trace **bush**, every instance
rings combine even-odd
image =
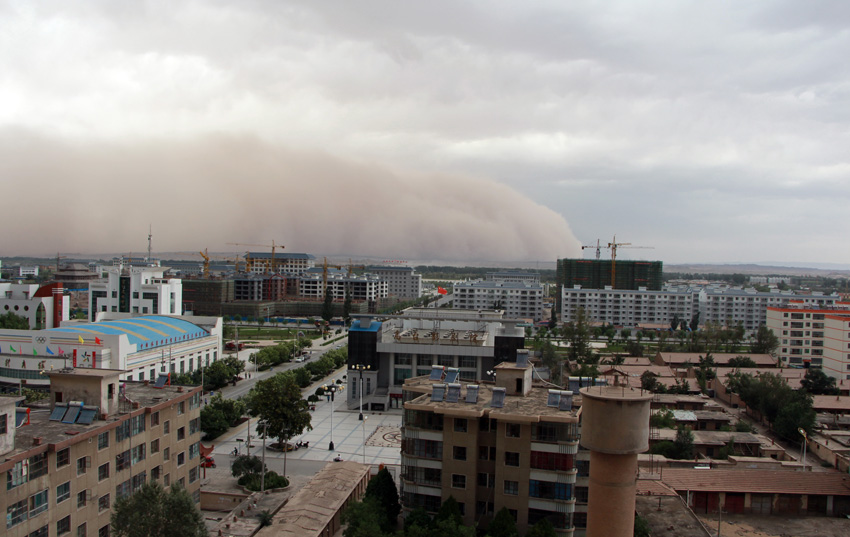
[[[323,396],[325,393],[325,391],[323,387],[318,387],[315,392],[315,395],[318,396]]]
[[[313,403],[317,402],[320,400],[318,396],[314,394],[311,395],[307,397],[307,399],[308,402]]]
[[[253,492],[261,491],[262,483],[260,474],[247,474],[238,479],[238,484]],[[265,489],[283,488],[289,485],[288,479],[280,475],[273,471],[267,471],[265,477]]]

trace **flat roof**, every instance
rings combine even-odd
[[[745,470],[665,468],[661,477],[663,482],[678,491],[705,492],[757,493],[778,494],[802,494],[850,496],[850,475],[834,472],[804,472],[784,470]]]
[[[305,253],[275,252],[274,257],[275,260],[314,260],[315,256]],[[271,259],[272,256],[270,252],[248,252],[242,257],[249,258],[247,257],[258,259]]]
[[[210,335],[209,331],[193,323],[181,318],[157,315],[131,317],[94,323],[84,323],[48,329],[48,332],[73,334],[90,343],[94,343],[94,339],[99,335],[126,335],[131,343],[137,345],[141,348],[156,347],[184,341],[206,337]]]

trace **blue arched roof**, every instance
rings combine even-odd
[[[50,332],[61,332],[79,335],[85,340],[90,340],[99,335],[126,335],[131,343],[138,345],[138,350],[162,346],[205,337],[210,335],[207,330],[193,323],[183,319],[165,316],[152,315],[148,316],[133,317],[96,323],[85,323],[71,326],[49,329]]]

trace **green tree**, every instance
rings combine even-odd
[[[544,518],[533,525],[525,536],[528,537],[557,537],[557,534],[553,525],[548,519]]]
[[[189,493],[177,483],[172,484],[168,492],[157,481],[149,481],[132,495],[119,498],[115,501],[111,517],[111,531],[117,537],[207,537],[207,532],[203,516]]]
[[[650,537],[650,529],[648,521],[643,517],[635,513],[634,531],[633,533],[634,537]]]
[[[665,407],[650,416],[650,426],[658,428],[668,428],[672,429],[676,426],[673,412]]]
[[[677,429],[676,437],[673,443],[675,452],[674,458],[679,459],[689,459],[693,458],[693,448],[694,436],[691,430],[681,425]]]
[[[518,537],[518,530],[513,515],[509,512],[507,508],[504,507],[498,511],[493,519],[490,523],[487,530],[487,535],[490,537]]]
[[[656,393],[661,393],[660,388],[663,385],[660,385],[657,379],[657,375],[649,371],[644,371],[641,375],[641,385],[642,389]]]
[[[381,507],[374,498],[364,498],[364,501],[352,502],[344,509],[342,516],[343,521],[347,526],[343,533],[343,537],[383,537],[385,534],[381,531],[380,517]]]
[[[427,529],[431,524],[432,519],[422,507],[416,507],[404,518],[404,526],[405,534],[407,534],[407,530],[412,526],[418,526]]]
[[[772,423],[773,428],[778,435],[788,440],[799,441],[802,437],[797,430],[802,429],[809,433],[813,431],[816,421],[816,413],[812,407],[812,399],[810,395],[804,391],[795,391],[789,398],[785,400],[781,407],[777,412],[775,420]]]
[[[236,457],[231,464],[231,472],[234,477],[239,478],[249,474],[259,474],[265,470],[261,459],[256,456],[241,455]]]
[[[757,330],[754,341],[751,347],[752,353],[763,354],[769,354],[776,350],[779,344],[779,340],[772,330],[765,325],[761,325]]]
[[[369,482],[365,494],[365,498],[374,498],[381,511],[381,527],[384,532],[389,533],[396,529],[399,514],[401,511],[398,492],[396,485],[390,473],[386,468],[382,468]]]
[[[815,395],[839,395],[839,390],[836,385],[836,379],[825,374],[821,369],[811,368],[807,369],[804,377],[801,382],[801,387],[809,393]]]
[[[325,291],[324,301],[322,306],[321,315],[322,319],[326,322],[330,322],[333,317],[334,310],[333,305],[333,294],[326,286]]]
[[[289,441],[292,437],[312,428],[308,402],[303,398],[299,387],[295,381],[292,374],[280,373],[270,378],[258,381],[247,396],[247,404],[249,412],[252,416],[258,417],[267,424],[267,434],[283,444]],[[286,474],[287,452],[284,448],[284,477]]]
[[[569,347],[567,355],[569,360],[574,363],[580,362],[589,359],[593,354],[590,345],[590,326],[584,308],[578,308],[573,321],[564,325],[563,329],[565,338],[569,341]]]
[[[462,524],[463,522],[459,504],[453,496],[451,496],[444,502],[443,502],[434,519],[435,522],[446,521],[452,521],[458,524]]]
[[[728,366],[735,368],[755,368],[759,366],[748,356],[737,356],[728,360]]]
[[[0,329],[29,330],[29,322],[25,317],[19,316],[11,312],[7,312],[6,314],[0,315]]]
[[[245,404],[242,400],[224,399],[221,394],[217,394],[210,399],[210,403],[202,408],[200,415],[200,425],[201,429],[205,434],[207,439],[212,439],[217,437],[224,433],[234,422],[244,415],[246,408]]]

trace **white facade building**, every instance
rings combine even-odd
[[[453,307],[458,309],[479,310],[505,310],[505,317],[511,319],[532,319],[536,322],[543,320],[543,307],[544,289],[542,285],[529,283],[477,280],[458,283],[453,286]]]
[[[130,316],[114,316],[110,320],[94,323],[64,323],[61,327],[42,330],[0,330],[0,384],[15,386],[22,385],[45,387],[49,385],[49,379],[42,371],[58,370],[68,367],[124,370],[121,380],[144,380],[155,381],[160,374],[173,373],[190,373],[221,358],[222,323],[220,317]]]
[[[367,273],[362,275],[348,275],[344,272],[329,269],[327,276],[327,289],[335,301],[344,301],[348,291],[353,301],[375,301],[388,297],[388,282],[376,274]],[[314,270],[301,274],[299,281],[299,295],[303,298],[324,299],[325,294],[322,269],[314,269]]]
[[[247,268],[246,270],[251,273],[260,274],[271,272],[283,272],[295,274],[300,274],[314,267],[315,265],[315,256],[305,253],[296,253],[276,252],[274,255],[274,271],[272,265],[272,254],[265,252],[248,252],[245,256]]]
[[[412,299],[419,298],[422,294],[422,278],[420,274],[416,273],[413,267],[395,266],[372,266],[367,269],[369,273],[377,275],[387,281],[389,296],[393,296],[404,299]]]
[[[783,291],[759,292],[753,289],[708,287],[700,291],[700,323],[712,322],[724,325],[734,326],[740,322],[746,331],[754,331],[767,322],[767,307],[785,307],[791,300],[808,306],[828,306],[834,304],[841,298],[837,295],[824,295],[820,293],[814,293],[810,295],[796,294],[790,291]]]
[[[128,313],[136,315],[156,314],[177,315],[182,314],[182,280],[164,276],[169,267],[146,266],[142,267],[117,266],[105,268],[105,279],[89,282],[89,321],[97,320],[99,315],[106,313]]]
[[[65,294],[61,285],[53,284],[41,285],[0,282],[0,314],[12,313],[26,319],[29,323],[30,329],[54,328],[69,319],[70,297]]]
[[[793,367],[805,367],[820,368],[827,374],[838,380],[850,380],[850,303],[839,302],[829,307],[811,307],[801,302],[791,302],[785,307],[771,307],[767,309],[767,324],[779,341],[776,354],[783,365]]]
[[[689,322],[698,310],[698,294],[694,289],[687,287],[671,287],[658,291],[647,290],[643,288],[636,290],[612,289],[609,285],[604,289],[584,289],[578,285],[571,288],[563,288],[561,302],[562,321],[566,323],[573,320],[579,308],[584,308],[588,321],[627,327],[632,327],[643,324],[657,324],[668,325],[675,317]]]
[[[498,272],[489,272],[485,274],[485,279],[488,281],[495,281],[519,283],[540,284],[540,274],[536,273],[517,271],[500,271]]]

